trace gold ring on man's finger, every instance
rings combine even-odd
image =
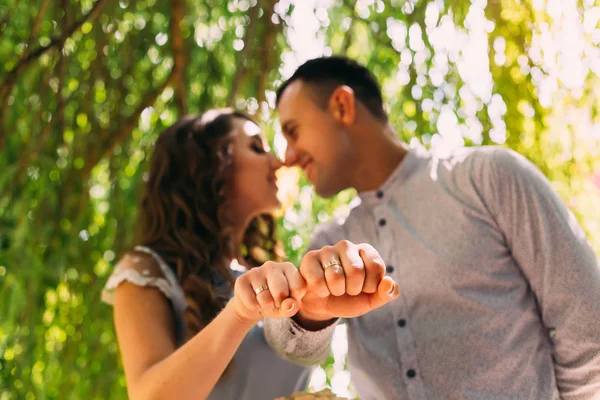
[[[332,261],[328,261],[323,267],[323,271],[325,271],[330,267],[337,265],[337,266],[341,266],[341,263],[337,260],[330,260]]]

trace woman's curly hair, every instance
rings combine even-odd
[[[234,119],[239,118],[252,121],[246,114],[228,109],[209,110],[200,116],[185,118],[168,128],[158,138],[151,161],[139,212],[136,244],[150,247],[161,255],[175,273],[183,289],[188,306],[184,315],[186,339],[190,338],[210,322],[222,309],[226,301],[216,295],[215,282],[228,282],[232,289],[234,278],[230,269],[230,261],[241,250],[233,248],[232,237],[232,226],[227,219],[227,199],[224,192],[232,170],[232,132]],[[252,267],[257,266],[268,260],[281,260],[283,256],[280,243],[275,239],[275,224],[273,216],[265,214],[254,219],[245,233],[241,249],[245,262]]]

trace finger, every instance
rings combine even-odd
[[[323,248],[320,253],[320,262],[329,291],[333,296],[343,296],[346,292],[346,279],[344,271],[344,266],[337,253],[334,249]],[[332,266],[328,263],[337,263]]]
[[[371,299],[370,304],[370,310],[373,310],[382,306],[390,302],[399,296],[399,286],[390,276],[385,276],[379,284],[375,293],[369,295]]]
[[[271,295],[266,278],[265,274],[261,271],[256,271],[250,279],[255,296],[261,310],[264,311],[271,310],[275,305],[273,297]],[[266,285],[266,290],[261,290],[265,288]]]
[[[357,246],[360,247],[359,254],[363,261],[365,269],[365,276],[362,291],[366,293],[374,293],[378,290],[378,286],[385,275],[385,264],[383,260],[376,249],[368,244],[364,243]]]
[[[248,279],[243,276],[236,280],[234,287],[234,292],[235,296],[239,299],[243,307],[252,312],[257,312],[261,309],[249,279]]]
[[[330,295],[330,292],[326,282],[320,260],[317,255],[317,252],[311,251],[306,254],[301,263],[300,268],[300,273],[307,283],[307,291],[311,292],[319,297],[324,298]]]
[[[276,267],[269,268],[265,271],[266,273],[266,278],[270,293],[274,301],[274,307],[279,308],[282,301],[290,296],[290,293],[287,279],[281,269],[281,265]]]
[[[299,310],[299,308],[297,302],[294,298],[290,297],[288,297],[288,298],[282,301],[281,306],[278,310],[278,317],[281,318],[289,318],[295,315]]]
[[[347,241],[342,241],[335,246],[338,248],[340,259],[342,263],[345,275],[345,291],[350,295],[357,295],[362,292],[365,280],[365,265],[359,253],[359,247]]]
[[[282,263],[282,270],[287,280],[290,294],[290,296],[296,299],[302,299],[305,295],[307,291],[307,283],[298,269],[291,263]]]

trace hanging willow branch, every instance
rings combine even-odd
[[[64,32],[52,39],[48,45],[39,47],[35,50],[31,52],[26,51],[21,58],[15,67],[9,71],[4,81],[0,86],[0,127],[3,123],[3,114],[6,109],[10,93],[17,81],[19,76],[27,66],[38,59],[44,54],[52,50],[62,48],[65,41],[81,28],[84,23],[95,20],[100,15],[103,8],[109,0],[98,0],[91,9]],[[0,149],[4,138],[0,135]],[[37,17],[43,19],[42,13],[40,12]]]
[[[353,34],[355,24],[358,17],[356,14],[356,5],[359,0],[355,0],[349,6],[351,13],[351,21],[348,30],[345,35],[343,39],[342,48],[342,54],[347,55],[348,50],[352,44]]]
[[[130,134],[137,125],[141,114],[145,108],[152,106],[160,94],[164,91],[166,87],[173,83],[175,72],[174,67],[165,81],[160,85],[142,97],[144,99],[130,116],[125,118],[118,124],[116,129],[110,132],[103,132],[99,133],[99,137],[106,137],[107,139],[104,145],[97,147],[90,154],[82,171],[82,178],[87,179],[93,168],[103,159],[109,155],[116,145],[121,144]]]
[[[266,85],[273,62],[273,53],[275,45],[276,33],[276,27],[272,20],[274,13],[274,7],[277,0],[269,0],[267,3],[263,18],[264,22],[263,33],[264,31],[263,44],[260,50],[260,62],[261,68],[259,72],[259,77],[257,91],[257,99],[260,107],[266,99]]]
[[[247,60],[252,44],[255,39],[259,20],[260,2],[257,1],[256,5],[250,9],[248,16],[249,16],[249,22],[244,34],[243,40],[244,46],[242,50],[237,53],[236,61],[237,69],[233,81],[231,90],[229,92],[227,100],[227,106],[233,107],[237,95],[247,74]]]
[[[185,5],[184,0],[171,0],[170,40],[171,49],[174,61],[173,72],[174,93],[175,104],[180,117],[186,114],[185,93],[185,58],[184,41],[181,32],[181,26],[185,13]]]

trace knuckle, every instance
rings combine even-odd
[[[383,259],[382,258],[378,256],[379,257],[375,257],[373,261],[377,266],[385,267],[385,263]]]
[[[307,252],[303,258],[304,259],[310,260],[314,260],[318,257],[319,251],[317,250],[311,250]]]
[[[313,259],[315,260],[319,260],[322,255],[325,254],[330,253],[333,251],[334,247],[330,245],[326,245],[321,248],[316,250],[312,250]]]
[[[283,269],[286,269],[292,271],[297,270],[296,266],[293,263],[289,262],[284,262],[282,263],[281,264]]]
[[[340,240],[336,245],[337,248],[344,250],[346,250],[352,247],[353,245],[353,243],[348,240]]]
[[[376,258],[370,263],[369,268],[372,271],[370,272],[375,271],[379,274],[383,274],[385,272],[386,266],[382,259],[378,258]]]
[[[348,270],[358,270],[362,271],[363,270],[365,266],[362,260],[363,259],[358,258],[358,259],[353,257],[348,261],[349,262],[344,264],[344,268]]]
[[[300,264],[299,270],[302,275],[306,276],[315,274],[315,266],[318,264],[315,262],[304,262]]]
[[[277,263],[276,263],[272,261],[267,261],[261,266],[267,271],[271,271],[277,268]]]
[[[382,270],[386,269],[385,268],[385,264],[382,259],[378,258],[377,258],[370,260],[370,261],[367,265],[369,269]]]
[[[236,289],[238,289],[250,283],[250,278],[249,271],[240,276],[239,278],[235,280],[234,287]]]
[[[242,280],[240,279],[243,277],[241,277],[237,279],[234,284],[234,292],[238,293],[242,284]]]
[[[365,271],[362,265],[357,264],[353,264],[355,265],[348,266],[344,268],[345,275],[348,276],[353,277],[360,276],[364,275]]]
[[[357,246],[364,250],[373,251],[377,253],[377,251],[371,244],[364,242],[361,243]]]

